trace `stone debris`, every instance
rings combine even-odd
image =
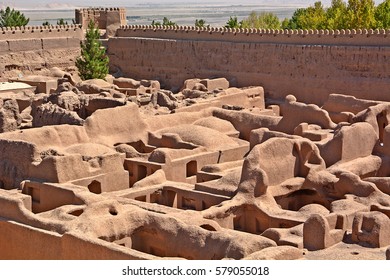
[[[97,249],[91,245],[98,243],[106,258],[118,258],[118,248],[122,248],[120,258],[135,259],[183,258],[188,259],[299,259],[322,258],[336,254],[343,259],[353,258],[342,248],[351,243],[360,246],[353,257],[372,258],[364,248],[382,249],[390,245],[390,191],[389,112],[387,103],[354,99],[347,96],[332,94],[324,106],[301,103],[291,94],[282,102],[266,105],[263,87],[229,88],[226,79],[206,80],[194,79],[186,81],[178,93],[162,89],[157,81],[114,78],[111,83],[101,80],[91,80],[74,84],[67,78],[58,80],[58,86],[49,93],[16,93],[0,100],[0,187],[0,217],[48,232],[36,231],[39,245],[54,248],[46,252],[38,252],[26,245],[0,245],[0,258],[24,258],[28,250],[30,258],[87,259]],[[2,222],[0,228],[7,227],[24,232],[24,227]],[[84,250],[74,251],[72,243],[82,242]],[[49,234],[60,234],[58,239],[50,241],[45,237]],[[388,252],[379,259],[388,258]]]

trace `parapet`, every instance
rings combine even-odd
[[[4,27],[0,28],[0,41],[7,40],[33,39],[56,38],[62,37],[71,38],[76,38],[81,40],[83,37],[83,33],[81,25],[58,25],[54,26],[36,26],[14,27]]]
[[[117,32],[117,37],[140,37],[166,39],[201,40],[231,41],[242,42],[276,43],[291,44],[307,44],[330,45],[356,45],[385,46],[389,46],[389,40],[390,30],[380,29],[375,30],[371,29],[323,30],[289,30],[244,28],[208,27],[180,26],[163,26],[141,25],[124,25],[119,28]]]

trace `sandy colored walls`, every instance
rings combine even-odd
[[[308,103],[322,104],[332,92],[353,95],[358,98],[390,101],[388,90],[390,83],[390,52],[388,31],[382,30],[313,31],[251,30],[234,30],[213,28],[206,30],[197,30],[191,27],[163,28],[155,28],[147,26],[127,26],[117,31],[117,37],[109,40],[108,48],[112,72],[120,69],[125,75],[135,78],[157,79],[169,86],[181,86],[185,79],[196,77],[219,77],[236,78],[237,86],[262,85],[269,97],[282,98],[289,94],[294,94],[298,100]]]
[[[7,260],[23,259],[26,260],[32,259],[39,260],[58,259],[61,252],[61,237],[59,234],[35,228],[10,221],[5,221],[0,219],[0,247],[1,255],[0,259]]]
[[[0,260],[69,260],[87,260],[112,259],[116,260],[123,259],[145,259],[144,254],[134,251],[130,253],[123,248],[116,248],[112,245],[100,240],[93,240],[72,234],[67,234],[61,235],[57,233],[35,228],[15,222],[0,219]]]
[[[75,9],[75,15],[76,23],[81,24],[84,29],[87,29],[89,23],[92,19],[100,29],[106,29],[106,37],[110,37],[115,35],[116,31],[121,25],[127,25],[126,12],[125,8],[85,8],[83,9]]]
[[[52,27],[42,26],[12,27],[0,28],[0,80],[6,76],[7,72],[14,70],[25,71],[31,71],[40,70],[44,68],[57,67],[66,68],[64,67],[74,66],[75,60],[80,54],[80,42],[83,37],[83,32],[79,25],[69,25],[65,26],[56,26]]]
[[[364,99],[390,101],[388,90],[390,83],[390,51],[388,35],[389,31],[381,30],[353,30],[339,31],[297,30],[293,31],[271,30],[235,30],[214,28],[199,30],[189,27],[165,28],[159,27],[154,29],[146,26],[125,26],[117,30],[117,36],[108,40],[108,51],[112,72],[116,72],[120,69],[124,75],[138,79],[157,79],[168,87],[181,87],[185,79],[196,77],[204,78],[219,77],[228,77],[237,87],[259,85],[264,87],[266,96],[274,98],[283,98],[289,94],[295,95],[300,102],[323,104],[331,93],[342,93]],[[6,73],[13,70],[26,71],[39,70],[46,67],[63,67],[73,66],[80,51],[80,41],[84,35],[80,25],[65,26],[45,27],[41,26],[20,28],[1,28],[0,33],[0,68],[1,78],[6,79]]]
[[[77,24],[81,24],[83,28],[87,28],[90,20],[95,21],[100,29],[105,29],[113,24],[120,25],[125,25],[127,21],[126,18],[126,8],[84,8],[82,9],[75,9],[75,19]]]

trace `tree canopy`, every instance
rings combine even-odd
[[[177,26],[177,24],[166,17],[164,17],[162,23],[158,21],[153,20],[151,25],[154,26]]]
[[[91,20],[89,23],[86,35],[85,41],[81,43],[81,55],[76,61],[76,65],[79,71],[80,76],[83,80],[99,78],[102,79],[108,74],[108,67],[109,59],[105,52],[105,50],[102,46],[99,40],[100,36],[99,29],[95,27],[95,22]]]
[[[390,28],[390,0],[385,0],[385,1],[378,5],[375,10],[375,20],[377,28]]]
[[[29,20],[29,18],[24,17],[24,14],[19,11],[9,8],[11,7],[6,7],[6,9],[1,9],[0,12],[0,27],[7,27],[20,26],[24,26],[28,24]]]
[[[297,9],[294,13],[292,17],[288,22],[284,22],[285,26],[282,28],[291,29],[323,29],[325,24],[326,17],[326,13],[322,3],[319,1],[314,3],[314,5],[307,8],[303,8]]]
[[[331,30],[352,29],[390,29],[390,0],[385,0],[376,6],[374,0],[332,0],[330,6],[324,6],[321,1],[317,1],[306,8],[299,8],[295,10],[291,18],[286,18],[281,21],[276,14],[269,12],[251,12],[247,17],[240,21],[236,16],[231,16],[223,27],[230,28],[284,29],[327,29]],[[152,25],[173,26],[178,25],[165,17],[162,22],[153,20]],[[195,27],[209,27],[204,19],[195,19]]]
[[[209,27],[209,25],[207,25],[205,20],[203,19],[196,19],[195,22],[195,27],[200,27],[198,28],[205,27]]]
[[[226,23],[225,27],[228,28],[241,28],[242,26],[242,22],[239,22],[237,18],[237,16],[232,17],[232,15]]]
[[[293,14],[291,18],[286,18],[281,23],[279,19],[275,14],[268,12],[261,13],[253,12],[246,18],[241,21],[238,20],[236,16],[230,18],[224,26],[230,28],[251,28],[274,29],[328,29],[332,30],[351,29],[365,29],[390,28],[390,0],[385,0],[376,7],[374,0],[332,0],[330,7],[325,7],[321,1],[317,1],[312,5],[306,8],[298,8]]]
[[[57,25],[66,25],[69,23],[62,18],[58,20],[57,21]]]
[[[390,25],[390,0],[385,1],[376,7],[374,0],[348,0],[348,2],[344,2],[343,0],[332,0],[330,8],[325,8],[320,1],[315,2],[314,5],[307,8],[300,8],[295,11],[291,19],[285,19],[282,24],[282,29],[356,29],[385,28]]]
[[[274,14],[269,12],[264,12],[260,13],[252,12],[248,17],[244,19],[241,23],[242,28],[252,28],[273,29],[279,29],[281,25],[281,24],[278,17]]]

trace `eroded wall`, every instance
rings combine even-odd
[[[221,29],[215,28],[201,30],[190,27],[175,27],[125,26],[117,31],[117,37],[109,40],[109,54],[113,73],[121,69],[124,75],[139,79],[158,79],[169,87],[181,86],[185,79],[196,77],[220,77],[235,78],[238,86],[260,85],[264,87],[267,95],[274,98],[281,98],[293,93],[300,101],[322,104],[332,92],[353,95],[359,98],[390,101],[388,90],[390,83],[390,46],[389,31],[381,30],[314,31],[250,30]]]
[[[80,42],[83,37],[83,32],[79,25],[69,25],[67,26],[56,26],[52,27],[42,26],[35,26],[4,28],[0,28],[0,79],[6,80],[9,72],[15,70],[32,72],[46,68],[55,67],[59,67],[63,68],[75,65],[75,60],[80,54]]]

